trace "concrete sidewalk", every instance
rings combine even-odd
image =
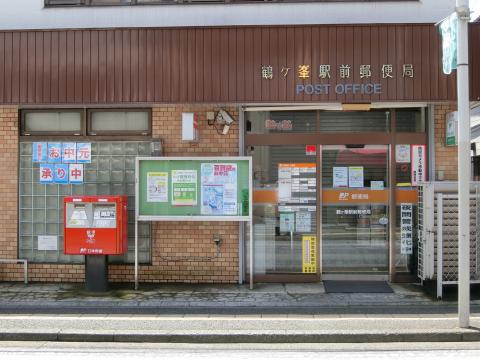
[[[196,316],[192,315],[174,316],[115,316],[111,315],[95,316],[1,315],[0,320],[0,341],[50,341],[99,342],[155,342],[202,343],[347,343],[370,342],[447,342],[480,341],[480,316],[472,317],[472,326],[469,330],[457,328],[457,319],[451,315],[435,316],[371,316],[366,315],[341,317],[321,315],[299,316],[271,316],[261,315],[247,316],[243,315],[231,316]]]
[[[457,327],[456,301],[438,301],[426,295],[421,286],[391,284],[395,293],[384,293],[326,294],[321,284],[256,284],[253,291],[242,285],[168,285],[142,286],[139,291],[133,291],[130,285],[117,288],[106,293],[94,294],[86,292],[83,284],[40,284],[0,283],[0,340],[76,341],[169,342],[213,343],[268,342],[280,343],[299,342],[385,342],[480,341],[480,300],[472,300],[472,328],[461,329]],[[479,294],[473,291],[473,299]]]

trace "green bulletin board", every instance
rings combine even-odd
[[[168,157],[139,157],[136,164],[137,180],[137,220],[230,220],[245,221],[250,220],[251,204],[251,157],[198,157],[194,158]]]

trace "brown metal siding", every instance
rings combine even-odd
[[[0,104],[73,104],[235,102],[306,102],[435,101],[456,99],[455,74],[446,77],[441,70],[441,50],[440,37],[433,25],[340,25],[336,26],[316,26],[138,29],[76,30],[0,32]],[[383,92],[376,95],[336,95],[334,91],[321,95],[295,95],[295,84],[323,83],[327,81],[318,78],[319,64],[331,64],[331,91],[337,83],[381,83]],[[471,51],[472,99],[480,99],[480,61],[477,50]],[[297,70],[300,64],[311,65],[311,79],[298,79]],[[382,64],[392,64],[394,68],[394,79],[383,79],[380,74]],[[368,80],[359,78],[359,66],[368,63],[372,66],[372,77]],[[261,79],[261,65],[273,65],[274,80]],[[351,66],[351,79],[339,79],[338,68],[343,63]],[[415,79],[402,78],[402,65],[414,64]],[[480,40],[480,24],[474,24],[470,30],[472,44],[478,44]],[[283,66],[291,68],[285,79],[279,72]]]

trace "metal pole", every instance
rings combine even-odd
[[[469,0],[456,0],[456,11],[458,18],[457,43],[457,85],[458,107],[458,192],[459,196],[458,207],[458,216],[459,220],[458,235],[458,252],[459,256],[458,279],[458,306],[459,326],[463,328],[469,327],[470,307],[470,291],[469,230],[469,202],[470,160],[470,128],[469,105],[469,86],[468,63],[468,34],[469,4]]]
[[[138,218],[139,196],[139,160],[140,159],[136,158],[135,175],[135,240],[134,249],[135,253],[134,258],[134,274],[135,290],[138,290],[139,281],[138,276]]]
[[[438,192],[437,197],[437,299],[441,299],[443,296],[443,194]]]

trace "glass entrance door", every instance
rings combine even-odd
[[[389,219],[388,192],[389,183],[388,176],[388,145],[332,145],[322,147],[321,161],[322,165],[322,227],[321,231],[322,239],[322,270],[324,274],[339,273],[360,273],[373,274],[388,273],[388,223]]]
[[[284,145],[280,146],[250,146],[247,153],[253,157],[253,180],[254,186],[253,219],[254,253],[254,274],[258,276],[267,275],[315,275],[317,271],[317,181],[316,150],[308,152],[305,145]]]

